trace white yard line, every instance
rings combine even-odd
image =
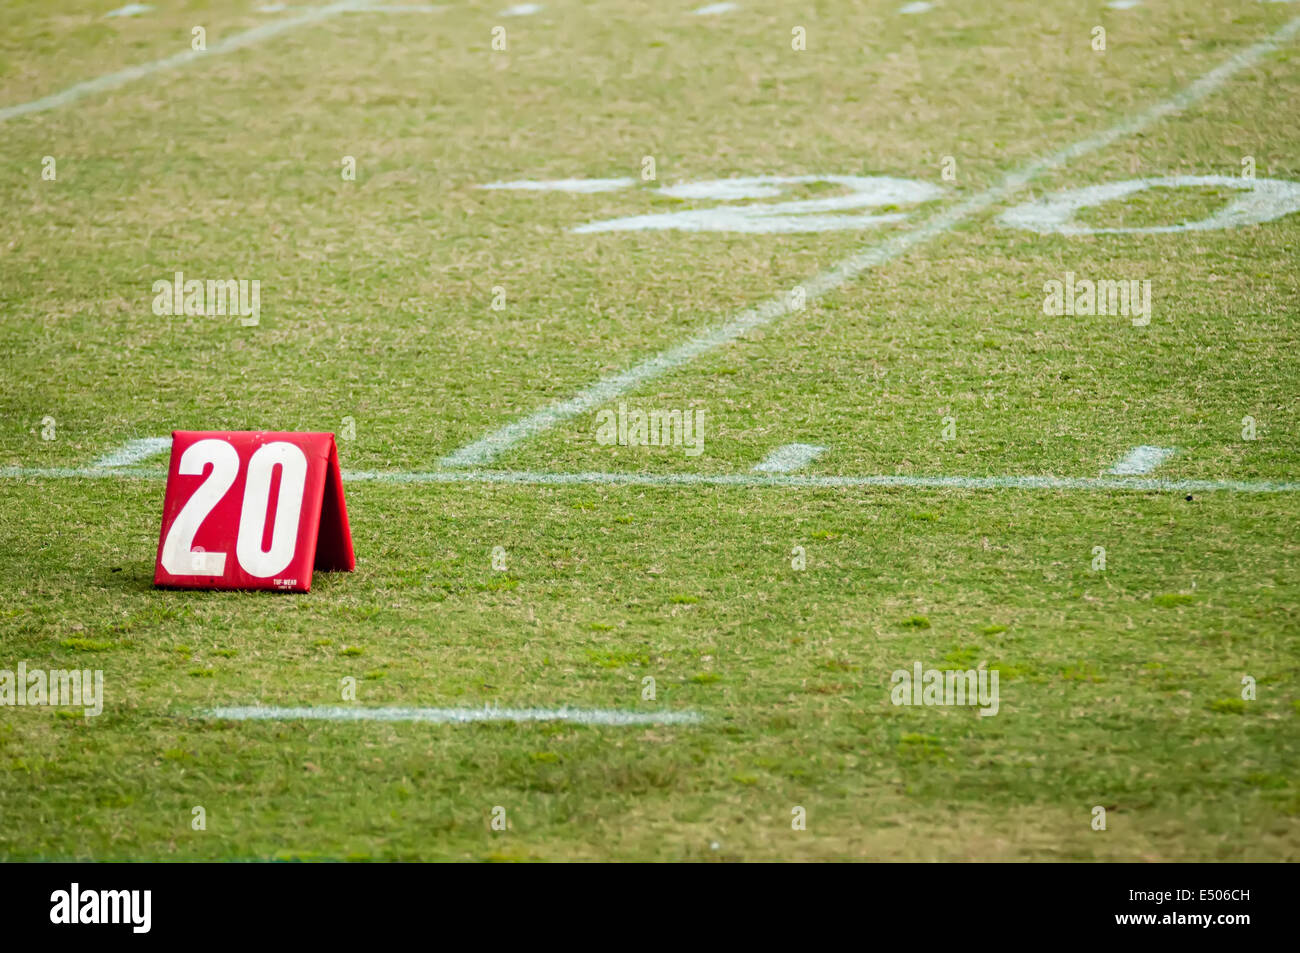
[[[1131,477],[983,476],[920,476],[887,474],[835,476],[753,473],[721,474],[601,472],[570,473],[494,470],[450,470],[422,472],[386,471],[343,471],[343,483],[370,482],[397,484],[458,484],[462,483],[544,485],[702,486],[815,489],[865,487],[939,488],[965,490],[1002,489],[1084,491],[1199,492],[1287,493],[1300,491],[1300,482],[1255,480],[1169,480]],[[124,469],[0,467],[0,479],[87,479],[119,478],[162,479],[167,475],[165,469]]]
[[[162,59],[130,67],[76,84],[59,92],[33,101],[0,107],[0,121],[57,108],[87,96],[117,88],[135,80],[190,64],[208,57],[230,52],[269,39],[282,33],[344,13],[369,7],[372,0],[344,0],[346,1],[308,10],[291,17],[267,23],[213,42],[205,51],[195,51],[187,46],[183,51]]]
[[[1029,163],[1003,177],[998,184],[939,213],[915,229],[852,256],[803,283],[805,302],[837,289],[855,277],[949,231],[953,227],[1016,192],[1043,173],[1105,147],[1195,103],[1217,90],[1223,83],[1293,38],[1300,29],[1300,18],[1295,18],[1270,36],[1235,54],[1176,94],[1103,131]],[[549,405],[508,424],[441,458],[440,465],[455,467],[480,467],[518,444],[563,422],[593,409],[785,315],[791,311],[791,296],[784,290],[768,301],[615,375],[598,380],[570,398]]]
[[[116,450],[102,457],[90,465],[94,468],[113,468],[130,467],[170,449],[172,441],[170,437],[152,437],[131,440]]]
[[[825,452],[826,447],[799,443],[792,443],[780,447],[770,453],[754,468],[755,472],[789,473],[801,469]]]
[[[1176,453],[1175,449],[1142,445],[1134,448],[1107,472],[1111,474],[1127,476],[1148,474],[1153,471]]]
[[[385,722],[425,722],[443,724],[460,724],[480,722],[565,722],[589,725],[630,726],[700,723],[704,719],[695,711],[667,711],[649,712],[615,709],[577,709],[564,707],[556,709],[452,708],[423,708],[401,707],[372,708],[336,706],[314,707],[220,707],[201,711],[201,715],[213,719],[290,721],[303,720],[318,720],[348,722],[374,721]]]

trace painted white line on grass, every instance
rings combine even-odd
[[[1130,476],[1147,474],[1153,471],[1176,453],[1175,449],[1141,445],[1132,450],[1109,470],[1109,474]]]
[[[1048,476],[915,476],[909,475],[809,476],[794,474],[688,474],[596,472],[566,473],[485,470],[449,471],[421,473],[343,472],[345,485],[349,480],[394,483],[462,483],[549,485],[598,485],[764,487],[814,489],[864,487],[934,488],[968,490],[1001,489],[1090,491],[1193,492],[1228,491],[1254,493],[1300,492],[1300,482],[1213,480],[1172,480],[1115,477],[1079,478]]]
[[[1107,7],[1118,10],[1126,10],[1135,8],[1140,5],[1141,0],[1111,0],[1107,3]]]
[[[192,63],[212,56],[230,52],[268,39],[293,29],[323,20],[342,13],[368,8],[373,0],[345,0],[331,5],[307,10],[292,17],[264,24],[211,43],[205,51],[197,51],[187,47],[184,51],[162,59],[130,67],[76,84],[57,93],[24,103],[0,107],[0,121],[57,108],[90,95],[115,89],[135,80]]]
[[[363,7],[343,12],[360,13],[426,13],[441,12],[447,9],[447,6],[419,3],[397,4],[383,4],[371,3]],[[277,13],[292,9],[319,9],[319,6],[290,6],[280,3],[257,7],[258,12],[265,13]]]
[[[113,468],[128,467],[168,450],[171,446],[172,441],[170,437],[151,437],[131,440],[116,450],[102,457],[90,465],[95,468]]]
[[[161,469],[133,468],[55,467],[0,467],[0,479],[75,479],[86,478],[95,479],[112,478],[159,479],[166,477],[166,471]]]
[[[595,485],[691,486],[696,485],[792,488],[889,487],[979,489],[1200,492],[1229,491],[1252,493],[1300,492],[1300,481],[1178,480],[1127,478],[1076,478],[1049,476],[913,476],[909,475],[813,476],[750,473],[722,474],[599,472],[566,473],[498,470],[443,470],[423,472],[389,471],[343,471],[344,482],[373,482],[399,484],[454,484]],[[0,479],[39,479],[116,478],[161,479],[166,476],[166,470],[133,468],[107,469],[56,467],[48,468],[0,467]]]
[[[754,467],[755,472],[789,473],[801,469],[825,452],[825,447],[809,444],[793,443],[779,447],[766,456],[761,462]]]
[[[594,179],[570,179],[546,181],[522,180],[507,182],[498,182],[475,186],[475,188],[487,190],[556,191],[579,193],[595,193],[613,191],[634,185],[635,180],[631,178],[598,178]]]
[[[507,722],[520,723],[557,721],[589,725],[630,726],[676,724],[696,724],[703,721],[702,716],[693,711],[668,711],[646,712],[616,709],[577,709],[564,707],[556,709],[452,708],[426,708],[396,707],[374,708],[333,706],[317,707],[248,707],[221,707],[201,711],[202,715],[213,719],[286,721],[313,720],[348,722],[374,721],[385,722],[425,722],[443,724],[460,724],[480,722]]]
[[[511,6],[501,11],[500,15],[505,16],[526,16],[536,14],[542,10],[542,5],[531,3],[524,3]]]
[[[1295,18],[1265,39],[1241,50],[1173,96],[1103,131],[1029,163],[1003,177],[999,183],[933,216],[920,226],[841,261],[832,268],[802,283],[807,301],[837,289],[865,271],[887,263],[915,247],[948,232],[953,227],[1016,192],[1043,173],[1105,147],[1195,103],[1217,90],[1225,81],[1293,38],[1300,29],[1300,18]],[[744,311],[724,323],[610,377],[602,378],[568,399],[551,404],[510,423],[443,457],[439,465],[455,467],[483,466],[517,444],[571,418],[587,412],[644,384],[791,312],[790,296],[784,291],[760,305]]]
[[[707,5],[692,11],[694,15],[700,16],[717,15],[733,11],[739,7],[736,3],[728,2],[721,2]]]
[[[153,8],[148,4],[131,3],[124,6],[108,12],[104,14],[104,18],[133,17],[149,11]]]
[[[917,2],[912,2],[905,5],[898,10],[899,14],[912,15],[923,13],[933,9],[933,4],[924,0],[917,0]]]

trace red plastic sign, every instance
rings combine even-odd
[[[313,569],[353,571],[355,564],[336,444],[332,433],[241,432],[175,432],[173,436],[154,583],[159,586],[220,589],[271,589],[309,592]]]

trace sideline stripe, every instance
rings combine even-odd
[[[1152,478],[1077,478],[1046,476],[919,476],[897,475],[835,476],[807,476],[795,474],[673,474],[593,472],[559,473],[479,470],[475,471],[436,471],[424,473],[343,472],[344,479],[405,483],[469,483],[558,485],[591,484],[602,485],[780,487],[807,488],[876,487],[941,488],[974,490],[985,489],[1205,492],[1224,490],[1252,493],[1300,492],[1300,482],[1209,480],[1164,480]]]
[[[19,116],[55,109],[89,95],[117,88],[137,79],[182,66],[204,58],[229,52],[260,42],[301,26],[320,21],[341,13],[364,9],[371,5],[372,0],[345,0],[326,6],[310,9],[294,16],[264,24],[219,40],[209,45],[207,51],[197,51],[190,48],[166,58],[127,68],[79,83],[57,93],[29,102],[0,107],[0,122]]]
[[[1135,448],[1108,471],[1111,475],[1138,475],[1150,473],[1175,454],[1175,450],[1171,448],[1166,448],[1144,445]]]
[[[91,464],[92,468],[113,468],[128,467],[168,450],[172,442],[170,437],[151,437],[132,440]]]
[[[1300,491],[1300,481],[1185,480],[1112,477],[1077,478],[1048,476],[918,476],[902,475],[820,476],[756,473],[722,474],[599,472],[566,473],[498,470],[451,470],[423,472],[381,471],[343,471],[344,482],[372,482],[402,484],[458,484],[463,483],[540,485],[697,486],[800,488],[891,487],[917,488],[1115,491],[1286,493]],[[164,479],[167,471],[152,469],[38,468],[0,467],[0,479],[117,478]]]
[[[802,284],[807,301],[837,289],[866,270],[877,267],[938,236],[1017,191],[1043,173],[1109,145],[1199,101],[1218,89],[1225,81],[1293,38],[1300,29],[1300,18],[1293,19],[1270,36],[1237,53],[1175,95],[1106,130],[1033,161],[1004,176],[998,184],[933,216],[920,226],[848,258]],[[569,399],[553,403],[504,426],[440,459],[440,466],[473,467],[487,463],[520,442],[601,405],[781,317],[790,312],[789,295],[785,291],[721,324],[612,376],[598,380]]]
[[[629,726],[675,724],[697,724],[703,721],[702,716],[693,711],[671,711],[645,712],[611,709],[574,709],[565,707],[557,709],[433,708],[390,707],[382,708],[348,707],[252,707],[222,707],[205,710],[199,714],[209,718],[233,720],[271,720],[275,721],[316,720],[348,722],[372,721],[389,722],[423,722],[443,724],[459,724],[481,722],[564,722],[592,725]]]

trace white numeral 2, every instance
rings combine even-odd
[[[236,556],[241,567],[253,577],[270,577],[286,568],[294,556],[308,463],[300,447],[280,440],[260,447],[250,458],[236,544]],[[161,564],[168,573],[179,576],[223,576],[227,553],[193,551],[193,540],[203,522],[234,484],[240,463],[237,451],[227,441],[211,438],[194,442],[182,455],[177,471],[183,475],[201,475],[206,464],[212,464],[212,471],[177,514],[163,543]],[[262,550],[272,471],[277,463],[283,468],[269,550]]]
[[[883,214],[861,214],[860,209],[922,203],[942,197],[942,190],[926,182],[885,176],[802,175],[794,176],[752,176],[680,184],[657,189],[660,195],[682,200],[708,200],[729,202],[777,197],[794,186],[822,183],[840,187],[844,194],[770,204],[726,205],[617,218],[588,223],[571,229],[575,233],[672,229],[691,232],[793,233],[869,228],[904,219],[905,213],[894,209]],[[571,179],[548,181],[527,180],[489,183],[478,188],[497,190],[556,191],[580,193],[608,192],[634,185],[631,179]]]

